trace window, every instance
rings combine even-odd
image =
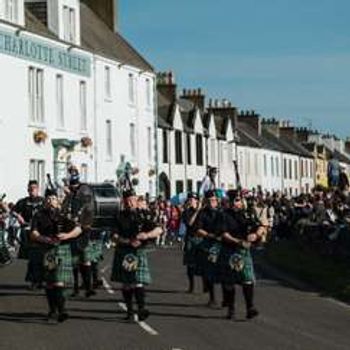
[[[310,159],[310,172],[309,173],[311,179],[313,176],[313,163]]]
[[[309,176],[308,171],[309,173],[308,163],[307,165],[307,160],[304,160],[304,167],[305,173],[304,171],[304,176],[307,177]]]
[[[191,150],[192,152],[191,140],[191,136],[190,134],[186,134],[186,138],[187,154],[187,164],[190,165],[192,164],[192,154]]]
[[[64,30],[63,34],[64,40],[69,41],[69,24],[70,20],[69,15],[69,8],[67,6],[63,6],[63,30]]]
[[[112,125],[111,120],[106,120],[106,150],[107,158],[110,159],[111,159],[113,155],[113,151],[112,134]]]
[[[196,162],[198,166],[202,166],[203,164],[203,140],[202,135],[198,134],[196,136]]]
[[[197,181],[196,189],[197,191],[195,192],[199,193],[202,185],[202,182],[201,181]]]
[[[300,171],[301,177],[304,177],[304,164],[302,160],[300,162],[300,169],[301,167]]]
[[[29,172],[30,180],[34,180],[38,181],[39,187],[41,191],[44,191],[45,185],[45,161],[41,160],[39,160],[31,159],[29,163]]]
[[[287,169],[287,159],[284,159],[283,166],[284,164],[284,178],[287,179],[288,170]]]
[[[298,178],[298,162],[296,159],[294,162],[294,171],[295,175],[294,173],[295,177],[295,180],[299,179]]]
[[[168,163],[168,132],[167,130],[163,130],[162,132],[163,148],[163,163]]]
[[[75,10],[71,8],[69,10],[69,41],[73,43],[76,41],[76,21]]]
[[[12,22],[18,22],[18,0],[5,0],[5,19]]]
[[[134,160],[136,157],[136,130],[135,125],[136,124],[132,123],[130,125],[130,146],[131,156]]]
[[[184,192],[184,185],[183,181],[176,181],[176,194],[179,194]]]
[[[44,83],[43,70],[32,67],[30,67],[28,73],[29,110],[30,120],[31,122],[40,124],[44,123],[44,93],[43,95],[44,87]]]
[[[56,78],[56,92],[57,122],[57,127],[61,129],[65,127],[64,106],[64,92],[63,94],[64,88],[63,83],[63,79],[62,75],[57,75]]]
[[[293,160],[289,159],[289,179],[292,179],[292,169],[293,171],[292,166],[292,161]]]
[[[215,139],[211,139],[210,141],[211,157],[211,161],[212,165],[215,165],[216,159],[215,154],[216,156],[215,143]]]
[[[151,83],[149,79],[146,79],[146,103],[147,107],[150,107],[152,103],[151,101],[152,101],[151,87]]]
[[[248,150],[247,157],[247,161],[246,159],[247,165],[246,163],[247,167],[246,165],[247,170],[247,174],[250,174],[251,172],[251,164],[250,157],[250,153]]]
[[[177,130],[175,132],[175,160],[176,164],[181,164],[183,163],[182,144],[182,135],[181,131]]]
[[[275,158],[276,170],[276,176],[278,177],[280,176],[280,172],[279,161],[278,157]]]
[[[80,173],[81,177],[81,181],[85,183],[89,182],[88,181],[88,165],[86,164],[82,164]]]
[[[80,83],[80,126],[82,131],[87,131],[88,126],[87,125],[87,89],[86,82],[82,81]]]
[[[255,174],[258,175],[259,175],[259,170],[258,159],[258,155],[256,154],[254,154],[254,166]]]
[[[263,158],[264,160],[264,176],[267,176],[267,157],[265,154]]]
[[[105,67],[104,73],[105,83],[105,97],[107,98],[111,98],[111,74],[110,67],[106,66]]]
[[[152,131],[151,127],[148,127],[147,130],[147,142],[148,156],[148,160],[151,164],[152,160]]]
[[[271,155],[270,161],[271,165],[271,176],[274,177],[275,175],[274,163],[274,159]]]
[[[193,181],[190,179],[188,179],[187,182],[187,191],[189,192],[193,192]]]
[[[135,91],[134,82],[134,78],[133,74],[129,74],[129,102],[133,104],[135,103]]]

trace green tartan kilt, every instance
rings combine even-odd
[[[255,283],[255,278],[254,267],[252,257],[249,249],[242,248],[238,248],[224,247],[222,253],[222,270],[221,274],[222,278],[222,282],[227,285],[242,284],[250,282]]]
[[[194,268],[195,269],[197,262],[198,259],[196,259],[198,250],[200,245],[203,240],[202,238],[190,236],[187,240],[184,249],[183,261],[183,265]]]
[[[135,249],[128,247],[118,247],[115,251],[111,278],[112,282],[117,282],[125,284],[142,284],[149,285],[151,282],[151,278],[147,254],[145,249]]]
[[[73,269],[72,256],[70,244],[63,244],[51,248],[46,251],[44,255],[44,259],[45,279],[46,283],[50,284],[55,283],[63,283],[65,287],[73,284]]]
[[[222,245],[220,242],[204,239],[200,245],[196,257],[197,261],[197,265],[195,273],[204,277],[209,281],[213,283],[221,283],[221,251]]]
[[[103,260],[103,240],[101,239],[95,239],[90,241],[90,246],[91,260],[93,263],[97,263]]]
[[[28,282],[37,283],[41,283],[44,279],[44,269],[43,260],[45,251],[45,247],[42,246],[38,244],[32,243],[27,247],[28,259],[27,271],[25,281]]]
[[[89,239],[87,246],[83,248],[79,248],[76,243],[77,242],[72,242],[71,245],[71,251],[73,266],[76,267],[80,265],[81,264],[85,264],[93,261],[93,248],[90,240]]]

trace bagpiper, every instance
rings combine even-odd
[[[224,296],[226,305],[228,309],[227,315],[227,319],[235,319],[235,286],[241,284],[246,306],[246,315],[247,319],[251,319],[259,315],[258,311],[254,305],[254,294],[255,278],[253,262],[250,250],[252,244],[259,241],[263,237],[265,228],[261,226],[259,222],[253,223],[247,217],[240,193],[234,190],[226,192],[229,199],[229,208],[224,210],[224,225],[222,239],[223,243],[222,254],[222,262],[221,266],[222,270],[222,280],[224,287],[225,294]]]
[[[219,201],[215,190],[210,190],[205,193],[206,200],[207,202],[203,209],[199,212],[198,222],[196,226],[196,236],[203,239],[198,248],[199,250],[199,262],[204,283],[205,283],[206,290],[209,294],[209,298],[208,307],[217,307],[215,295],[215,284],[221,283],[220,274],[220,265],[221,241],[223,218],[221,209],[219,207]]]
[[[30,180],[27,187],[28,192],[28,196],[18,201],[13,209],[12,213],[17,219],[21,227],[21,232],[20,236],[21,244],[18,257],[24,259],[28,259],[26,276],[25,280],[30,283],[30,288],[33,289],[40,288],[43,281],[43,268],[42,264],[43,258],[41,250],[31,244],[29,240],[31,223],[33,217],[43,206],[44,202],[44,198],[40,196],[39,185],[36,180]]]
[[[92,279],[92,262],[93,258],[92,254],[91,235],[91,228],[93,221],[93,209],[91,206],[91,202],[92,194],[90,188],[86,185],[80,182],[80,176],[75,167],[70,170],[69,188],[65,190],[67,193],[62,204],[62,211],[68,218],[74,221],[81,226],[83,232],[78,239],[73,241],[71,245],[73,261],[74,290],[72,296],[75,296],[79,294],[79,270],[83,280],[83,286],[85,290],[85,297],[89,297],[97,293],[93,290]]]
[[[199,274],[197,265],[197,257],[198,249],[203,240],[203,238],[196,236],[196,224],[199,212],[201,208],[199,200],[197,195],[193,193],[188,193],[186,207],[182,215],[182,220],[186,228],[186,231],[184,239],[184,253],[183,262],[186,267],[187,276],[188,280],[188,293],[193,293],[195,286],[195,276]]]
[[[135,297],[138,308],[137,314],[139,322],[149,317],[149,312],[145,306],[145,285],[151,284],[151,276],[148,262],[147,251],[147,243],[159,237],[162,233],[162,229],[154,224],[154,221],[150,221],[145,218],[138,209],[138,202],[134,190],[127,190],[123,193],[124,207],[120,212],[116,221],[116,228],[113,236],[113,240],[116,244],[116,248],[113,263],[111,281],[122,283],[122,292],[127,310],[126,320],[131,322],[134,320],[133,297]]]
[[[59,203],[56,192],[48,189],[45,195],[45,206],[34,215],[31,228],[31,239],[38,250],[42,251],[44,271],[44,279],[46,283],[46,296],[49,308],[48,319],[48,323],[53,323],[62,322],[68,318],[68,314],[65,310],[65,289],[72,284],[73,277],[72,270],[73,269],[70,242],[80,235],[82,231],[80,227],[73,221],[62,215],[60,211]]]

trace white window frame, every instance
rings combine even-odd
[[[130,73],[129,72],[128,79],[128,86],[129,100],[130,104],[134,105],[136,103],[135,94],[135,79],[134,74]]]
[[[65,128],[64,97],[64,80],[62,75],[57,73],[56,78],[56,98],[57,118],[57,128],[59,129],[63,129]]]
[[[136,142],[136,127],[135,123],[130,123],[129,127],[130,129],[129,141],[130,143],[130,151],[131,157],[134,161],[135,160],[137,155]]]
[[[109,100],[112,98],[112,88],[111,83],[112,85],[111,74],[111,67],[106,65],[104,68],[104,80],[105,94],[105,98]]]
[[[30,176],[29,180],[35,180],[38,182],[40,191],[43,193],[45,186],[45,175],[46,177],[45,168],[45,160],[31,159],[29,161],[29,176]]]
[[[113,133],[112,128],[112,122],[109,118],[107,121],[106,119],[106,152],[107,160],[112,160],[113,156],[113,141],[112,137]]]
[[[152,129],[151,127],[147,127],[147,144],[148,156],[148,160],[150,164],[152,161],[152,133]]]
[[[45,121],[45,116],[44,93],[44,73],[43,69],[38,68],[30,66],[28,70],[28,88],[29,110],[29,117],[30,123],[37,125],[43,125]]]
[[[146,105],[149,109],[152,105],[152,94],[151,85],[151,81],[148,77],[145,82],[146,86]]]
[[[87,85],[86,81],[80,81],[79,88],[80,111],[80,128],[82,132],[86,132],[88,129],[87,110]]]

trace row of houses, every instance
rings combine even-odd
[[[135,180],[137,192],[154,196],[161,194],[167,198],[181,192],[198,190],[209,165],[218,169],[217,186],[226,189],[237,187],[238,176],[243,187],[297,194],[310,191],[316,184],[327,185],[327,161],[332,157],[338,158],[344,166],[349,167],[350,144],[330,135],[324,135],[304,129],[299,129],[273,119],[263,119],[255,111],[241,111],[226,100],[208,100],[201,89],[185,89],[180,94],[173,74],[169,72],[157,74],[151,64],[122,36],[118,27],[118,0],[0,0],[0,92],[2,97],[0,109],[0,193],[5,192],[11,200],[26,194],[25,185],[29,179],[37,179],[44,190],[47,174],[51,174],[54,181],[61,186],[70,164],[77,166],[84,181],[93,182],[116,181],[116,170],[127,161],[139,170]]]
[[[186,89],[179,95],[174,75],[170,72],[158,74],[157,84],[158,100],[158,152],[159,186],[160,193],[167,197],[185,191],[197,191],[209,165],[218,168],[217,186],[226,190],[237,187],[238,180],[243,188],[261,190],[272,193],[278,191],[293,196],[302,193],[309,193],[317,185],[327,186],[327,177],[328,161],[332,158],[338,159],[341,165],[349,171],[350,159],[350,143],[339,139],[332,135],[326,135],[304,128],[297,128],[287,122],[263,118],[254,111],[241,111],[226,100],[207,101],[201,89]]]

